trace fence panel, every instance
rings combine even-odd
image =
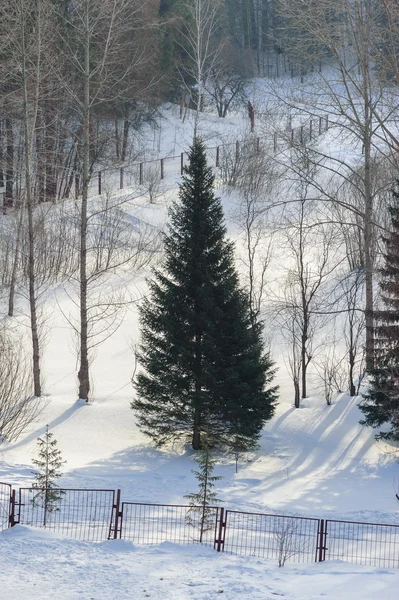
[[[219,524],[221,508],[215,507],[207,507],[204,515],[202,507],[193,507],[182,505],[163,505],[123,502],[120,531],[120,535],[122,539],[130,540],[138,544],[158,544],[165,541],[182,544],[202,543],[207,546],[215,547]]]
[[[340,560],[352,563],[380,567],[399,568],[399,525],[390,525],[369,523],[326,520],[325,560]]]
[[[10,484],[0,482],[0,531],[1,531],[9,527],[10,519],[11,497],[12,489]]]
[[[277,515],[240,512],[227,510],[226,515],[223,551],[243,555],[248,555],[271,559],[276,559],[281,566],[287,562],[314,562],[317,558],[318,537],[320,524],[319,519]]]
[[[16,522],[34,527],[44,528],[83,541],[103,541],[113,537],[113,528],[115,497],[115,490],[83,489],[63,489],[57,488],[49,490],[33,488],[19,488],[19,502],[17,509]]]

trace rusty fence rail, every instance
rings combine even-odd
[[[311,518],[294,515],[285,515],[245,512],[225,509],[221,507],[199,507],[131,502],[121,502],[121,490],[54,488],[50,489],[26,488],[14,489],[7,483],[0,482],[0,531],[19,523],[52,531],[83,541],[98,542],[115,538],[129,540],[137,544],[157,544],[167,541],[180,544],[203,544],[219,551],[276,560],[281,567],[287,562],[320,562],[326,560],[339,560],[357,564],[388,568],[399,568],[399,525]]]

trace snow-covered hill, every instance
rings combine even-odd
[[[1,576],[0,598],[12,597],[16,599],[50,598],[95,600],[140,598],[204,600],[221,596],[233,600],[240,598],[266,599],[281,596],[298,600],[315,598],[393,600],[399,580],[399,573],[337,564],[286,568],[284,574],[275,571],[271,563],[255,559],[221,556],[202,548],[181,549],[170,544],[144,550],[123,542],[112,542],[93,546],[19,528],[0,534]],[[61,483],[64,487],[121,488],[123,500],[182,504],[183,496],[196,489],[191,449],[180,447],[155,450],[138,430],[130,404],[133,392],[131,383],[134,361],[132,345],[137,339],[137,305],[127,308],[121,327],[98,350],[92,367],[93,401],[88,405],[76,399],[76,359],[72,334],[66,318],[75,308],[68,287],[58,285],[48,293],[47,345],[44,352],[43,367],[47,404],[41,414],[14,443],[0,446],[0,480],[19,486],[32,482],[32,460],[36,451],[36,441],[48,424],[67,463]],[[316,387],[298,410],[292,407],[293,395],[280,347],[274,346],[273,356],[279,369],[276,378],[280,388],[280,398],[275,417],[265,427],[258,450],[242,459],[236,474],[233,457],[221,454],[217,456],[216,474],[222,476],[217,492],[227,508],[264,512],[275,511],[320,517],[339,517],[354,520],[399,523],[399,513],[393,484],[398,474],[398,456],[394,448],[374,441],[374,432],[359,425],[358,399],[342,394],[328,407]],[[187,148],[193,125],[189,120],[183,126],[169,107],[158,146],[165,153],[175,153],[174,147]],[[145,198],[135,202],[131,209],[133,215],[160,228],[165,220],[166,206],[176,191],[176,180],[167,180],[168,193],[158,197],[155,205],[149,206]],[[133,296],[138,297],[144,288],[146,272],[123,275]],[[243,128],[243,115],[224,121],[223,128],[240,138]],[[214,117],[204,124],[209,139],[213,126]],[[223,201],[228,217],[231,199],[224,194]],[[20,298],[21,313],[20,322],[24,326],[23,302]],[[231,224],[228,231],[234,237],[236,228]],[[18,570],[19,584],[14,582]]]

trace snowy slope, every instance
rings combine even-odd
[[[56,589],[61,599],[139,598],[144,597],[206,600],[219,594],[232,600],[245,597],[268,599],[279,595],[295,599],[326,598],[393,599],[398,573],[336,564],[286,568],[284,575],[275,571],[271,563],[248,558],[222,557],[202,548],[181,549],[169,544],[145,551],[120,542],[91,546],[20,528],[0,535],[1,575],[0,600],[12,594],[13,598],[50,598]],[[73,338],[66,317],[75,310],[68,287],[56,286],[48,295],[47,341],[43,364],[47,404],[42,413],[16,442],[0,447],[0,480],[19,486],[32,482],[32,458],[36,451],[36,441],[48,424],[67,463],[61,483],[64,487],[121,488],[123,500],[171,503],[182,503],[184,495],[196,489],[191,450],[183,447],[155,450],[138,430],[131,410],[133,359],[132,345],[137,339],[137,307],[134,303],[126,311],[121,327],[98,349],[92,368],[93,402],[86,404],[76,400],[76,358]],[[280,387],[280,398],[275,417],[265,428],[258,451],[242,458],[237,474],[232,456],[219,455],[215,473],[224,477],[218,484],[218,494],[226,507],[254,511],[277,511],[321,517],[341,516],[348,519],[399,523],[399,513],[393,487],[398,471],[396,449],[374,442],[374,432],[359,425],[358,399],[341,395],[328,407],[316,387],[297,411],[292,406],[292,388],[281,351],[277,345],[272,356],[279,368],[276,379]],[[188,148],[193,122],[179,123],[175,108],[168,108],[159,139],[160,155]],[[176,180],[168,180],[169,193],[159,196],[155,205],[149,206],[145,198],[135,203],[131,214],[161,229],[165,220],[167,204],[176,192]],[[239,139],[247,125],[241,115],[220,124],[220,119],[210,118],[202,127],[210,140],[217,124],[219,140],[224,132]],[[146,271],[124,276],[133,296],[138,299],[144,291]],[[16,590],[12,578],[18,563],[24,573]],[[231,199],[226,195],[223,200],[228,216]],[[48,573],[48,565],[56,559],[57,568]],[[235,226],[229,223],[229,233],[235,238]],[[36,596],[31,586],[41,587]],[[100,585],[95,583],[101,571]],[[80,583],[71,584],[71,576]]]

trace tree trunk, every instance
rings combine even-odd
[[[80,234],[80,366],[78,374],[79,386],[79,398],[88,402],[90,387],[89,372],[88,337],[87,280],[87,227],[88,223],[87,212],[89,177],[90,147],[90,49],[88,4],[86,4],[86,15],[85,32],[86,36],[85,45],[84,101],[83,112],[83,177],[81,211]]]
[[[129,113],[129,108],[130,107],[126,106],[123,127],[123,136],[121,154],[121,160],[124,161],[126,160],[127,151],[128,145],[128,140],[130,124]]]
[[[4,199],[4,208],[11,208],[13,205],[14,172],[14,142],[13,123],[11,118],[7,117],[5,120],[6,136],[6,187]]]
[[[17,235],[15,251],[11,277],[9,294],[8,311],[8,316],[12,317],[14,314],[14,305],[15,293],[16,279],[18,270],[19,256],[21,244],[22,234],[23,219],[25,211],[25,202],[23,202],[20,208],[20,213],[19,217]]]
[[[201,403],[202,397],[201,393],[202,387],[201,382],[202,360],[202,337],[200,332],[196,332],[195,345],[196,348],[195,353],[195,384],[194,413],[193,433],[192,442],[192,446],[194,450],[199,450],[201,447],[201,407]]]
[[[22,54],[21,59],[22,81],[23,107],[23,114],[25,142],[24,144],[25,164],[25,189],[27,205],[28,221],[28,236],[29,256],[28,261],[29,295],[32,344],[33,354],[33,367],[34,395],[37,397],[41,396],[40,352],[37,314],[36,295],[35,261],[33,209],[33,202],[31,184],[31,161],[32,143],[29,125],[29,109],[27,93],[26,55],[25,38],[25,30],[24,9],[22,0],[20,0],[21,16],[21,44]],[[32,133],[34,129],[35,118],[32,127]],[[38,4],[38,11],[40,11],[40,1]]]

